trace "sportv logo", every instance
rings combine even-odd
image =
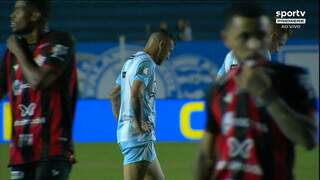
[[[304,18],[306,14],[306,11],[294,10],[296,11],[276,11],[276,24],[282,24],[281,28],[297,28],[295,29],[301,28],[301,24],[305,24],[306,22],[306,18]]]
[[[279,16],[282,18],[289,17],[304,17],[306,13],[306,11],[301,11],[297,10],[295,11],[276,11],[276,17],[280,17]]]

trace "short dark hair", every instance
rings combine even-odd
[[[21,1],[26,1],[28,5],[29,5],[38,10],[41,14],[42,21],[48,21],[51,15],[51,2],[50,0],[19,0]],[[16,0],[18,1],[20,1],[18,0]]]
[[[237,16],[239,16],[251,18],[258,18],[264,15],[268,15],[267,14],[264,8],[263,8],[259,5],[255,3],[245,3],[241,2],[243,3],[235,3],[230,6],[225,12],[224,21],[224,27],[226,28],[234,17]]]

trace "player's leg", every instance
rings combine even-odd
[[[150,141],[143,144],[135,145],[137,146],[132,146],[131,144],[121,143],[120,142],[120,146],[123,156],[124,154],[124,179],[127,180],[140,180],[144,179],[145,176],[148,168],[155,159],[156,155],[155,154],[153,143],[154,142]]]
[[[150,163],[150,162],[145,161],[141,161],[139,162],[133,163],[125,165],[124,166],[124,180],[140,180],[144,179],[147,170]]]
[[[147,170],[146,176],[145,176],[144,180],[164,180],[165,178],[165,177],[163,172],[159,161],[158,158],[155,158],[155,159],[149,166]]]
[[[70,163],[66,161],[48,161],[46,162],[40,162],[37,167],[35,172],[36,172],[35,176],[35,180],[68,180],[70,172],[71,172],[71,163]]]

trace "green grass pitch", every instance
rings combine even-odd
[[[117,144],[113,143],[102,143],[100,144],[76,144],[76,154],[78,162],[73,168],[70,180],[122,180],[122,158]],[[158,143],[156,147],[158,156],[167,180],[193,180],[193,167],[197,149],[198,149],[198,143]],[[312,151],[307,151],[300,147],[297,147],[297,155],[295,169],[296,180],[319,180],[319,147],[318,147]],[[9,179],[9,171],[6,167],[8,160],[8,145],[0,145],[0,180],[5,180]]]

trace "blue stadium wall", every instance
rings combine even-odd
[[[170,59],[163,66],[158,68],[157,73],[157,81],[158,89],[156,134],[159,141],[193,141],[201,138],[205,120],[204,96],[209,85],[214,82],[214,78],[218,69],[221,65],[225,55],[229,52],[223,45],[221,41],[195,41],[193,42],[179,42]],[[123,63],[127,57],[135,52],[143,49],[143,45],[139,43],[128,43],[120,47],[118,43],[79,43],[77,46],[77,62],[78,66],[80,99],[77,106],[77,112],[74,125],[74,138],[76,142],[114,142],[116,139],[116,122],[113,117],[111,109],[110,101],[106,99],[111,89]],[[319,97],[319,52],[318,41],[312,40],[303,40],[295,39],[288,42],[281,52],[273,55],[273,60],[305,67],[309,70],[311,81]],[[10,126],[11,122],[10,113],[10,108],[5,98],[0,104],[0,144],[9,140],[11,132]],[[0,53],[3,54],[4,48],[4,43],[0,47]]]

